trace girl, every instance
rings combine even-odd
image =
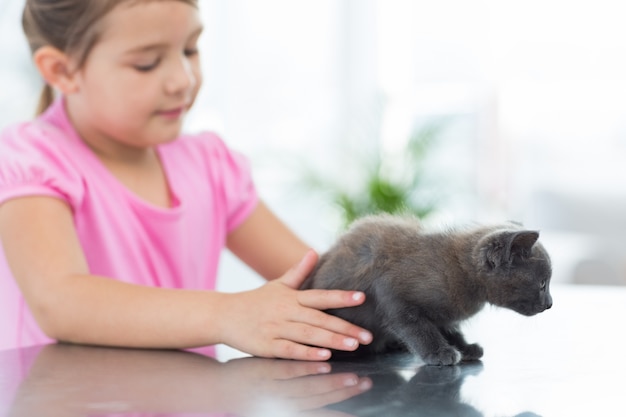
[[[347,291],[296,290],[317,261],[316,254],[283,225],[257,197],[246,161],[213,134],[181,135],[182,120],[193,103],[202,82],[197,45],[202,29],[196,0],[61,0],[57,1],[27,0],[22,20],[33,55],[34,62],[46,83],[39,118],[7,129],[0,138],[0,238],[13,279],[0,275],[0,316],[11,319],[0,328],[0,348],[30,345],[53,339],[77,343],[132,347],[187,348],[223,343],[253,355],[308,360],[329,359],[331,349],[352,350],[371,341],[370,333],[320,310],[360,305],[365,299],[363,293]],[[218,255],[224,245],[269,282],[256,290],[230,294],[214,292]],[[53,100],[52,88],[61,93]]]

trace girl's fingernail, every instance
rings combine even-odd
[[[357,387],[361,390],[367,390],[371,388],[372,386],[372,381],[368,378],[362,378],[359,384],[359,387]]]
[[[318,367],[318,373],[325,374],[330,372],[331,371],[331,367],[330,366],[326,364],[323,364]]]
[[[359,301],[363,300],[365,296],[364,293],[360,292],[356,292],[354,293],[353,293],[352,297],[354,301]]]
[[[355,377],[349,377],[344,380],[344,386],[349,387],[356,386],[358,383],[358,379]]]
[[[344,345],[351,348],[356,346],[358,344],[358,340],[351,338],[348,338],[344,339]]]
[[[317,351],[318,356],[322,358],[326,358],[330,357],[331,354],[329,350],[323,349],[321,349]]]
[[[371,333],[366,331],[362,331],[359,336],[362,343],[370,343],[373,339],[373,337]]]

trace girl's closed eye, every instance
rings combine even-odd
[[[162,59],[158,58],[151,61],[152,62],[140,63],[134,64],[133,66],[137,71],[142,72],[148,72],[156,68]]]
[[[189,57],[197,55],[199,52],[198,48],[197,47],[193,47],[191,48],[186,48],[184,51],[185,56]]]

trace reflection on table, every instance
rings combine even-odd
[[[564,287],[553,288],[554,308],[530,319],[499,308],[487,308],[465,326],[468,339],[483,344],[485,355],[482,361],[447,367],[426,367],[419,358],[401,354],[318,363],[239,357],[228,360],[205,354],[177,351],[119,349],[58,344],[0,352],[0,417],[47,416],[182,416],[192,415],[258,417],[271,416],[386,416],[550,417],[554,416],[625,415],[622,380],[626,367],[622,360],[624,341],[620,324],[626,313],[626,289],[611,287]]]

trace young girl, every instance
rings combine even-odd
[[[321,310],[359,305],[364,301],[363,293],[347,291],[296,290],[317,261],[316,254],[283,225],[257,197],[245,159],[227,148],[216,134],[181,135],[182,120],[193,103],[202,82],[197,45],[202,29],[196,0],[63,0],[57,1],[27,0],[22,23],[33,53],[34,62],[46,83],[39,118],[7,129],[0,138],[0,239],[12,277],[1,274],[3,264],[0,258],[0,316],[7,322],[0,324],[0,348],[32,345],[53,339],[76,343],[131,347],[188,348],[223,343],[253,355],[310,360],[329,359],[330,349],[351,350],[371,341],[370,333]],[[231,294],[214,292],[219,252],[225,246],[270,282],[254,290]],[[52,87],[60,94],[53,101]]]

